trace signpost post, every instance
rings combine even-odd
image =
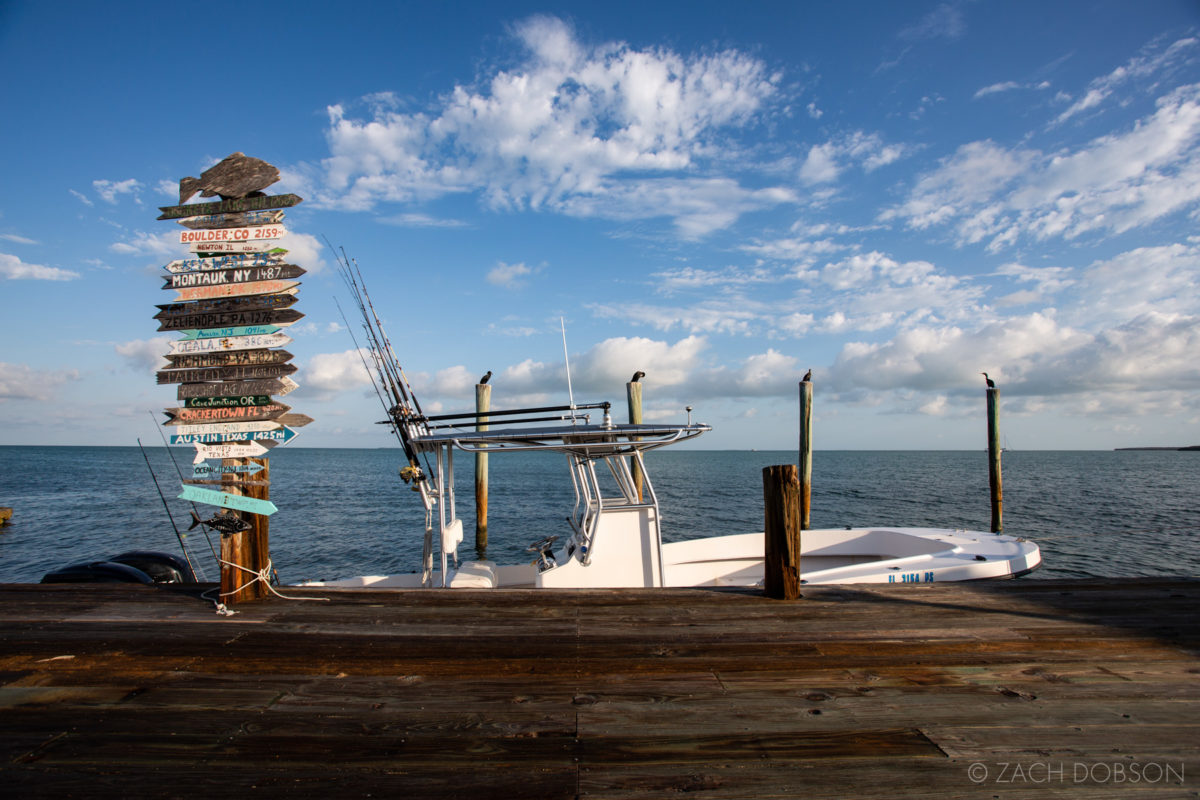
[[[289,352],[279,349],[293,340],[279,330],[304,317],[292,308],[304,269],[284,262],[285,251],[276,244],[286,233],[283,210],[303,201],[295,194],[265,195],[261,191],[279,179],[277,169],[263,161],[235,152],[200,175],[180,180],[180,205],[161,208],[160,220],[179,220],[178,241],[197,255],[165,264],[164,289],[178,291],[177,300],[157,306],[158,330],[183,334],[169,345],[168,368],[155,372],[158,384],[177,384],[178,406],[165,409],[171,444],[195,446],[192,478],[184,480],[179,498],[233,510],[250,525],[247,531],[221,534],[221,602],[232,603],[267,597],[270,568],[268,519],[278,509],[269,499],[269,448],[292,440],[298,428],[313,421],[308,415],[288,413],[291,407],[274,400],[298,387],[288,376],[296,370]],[[205,196],[220,195],[221,202],[186,203],[198,190]]]

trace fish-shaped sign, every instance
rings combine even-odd
[[[260,515],[269,515],[274,513],[278,510],[274,503],[268,500],[261,500],[192,486],[184,485],[177,498]]]
[[[276,248],[263,253],[253,253],[226,255],[206,258],[196,258],[172,261],[164,265],[164,269],[169,272],[176,273],[222,269],[239,267],[260,266],[277,263],[282,263],[284,255],[289,251],[281,248]]]

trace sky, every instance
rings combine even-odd
[[[161,409],[179,404],[153,377],[173,335],[156,332],[164,263],[187,255],[176,222],[156,220],[159,207],[178,203],[178,184],[237,150],[279,166],[283,178],[267,191],[306,198],[286,215],[288,259],[307,269],[295,308],[307,316],[288,329],[300,388],[282,400],[311,418],[294,447],[385,447],[393,444],[355,346],[361,335],[330,244],[355,259],[415,394],[427,413],[473,409],[475,381],[492,370],[492,408],[567,403],[563,328],[576,402],[612,401],[623,419],[626,380],[642,370],[646,421],[683,422],[687,414],[714,426],[695,446],[716,449],[795,449],[799,377],[813,370],[815,449],[983,449],[986,445],[984,370],[1000,388],[1002,435],[1012,449],[1099,449],[1200,444],[1200,1],[900,2],[314,3],[2,2],[0,13],[0,237],[0,445],[128,445],[157,442]]]

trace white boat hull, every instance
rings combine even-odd
[[[810,529],[802,533],[801,578],[805,584],[918,583],[1013,578],[1027,573],[1041,565],[1040,549],[1033,542],[1003,534],[927,528]],[[666,587],[761,587],[764,574],[764,544],[762,532],[691,540],[662,544],[662,573]],[[533,565],[498,566],[491,562],[468,561],[446,575],[448,588],[480,589],[495,588],[621,588],[662,585],[656,580],[609,567],[607,562],[595,560],[586,565],[565,549],[556,555],[557,566],[542,571]],[[422,582],[419,574],[383,575],[305,584],[333,588],[421,588]],[[432,585],[442,586],[440,573],[433,574]]]

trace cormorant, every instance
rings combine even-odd
[[[632,377],[631,382],[637,383],[641,378],[645,377],[645,373],[639,370],[634,373]]]
[[[479,381],[479,384],[487,384],[493,373],[490,369]]]
[[[989,378],[986,372],[980,373],[984,376],[988,388],[995,388],[995,384],[993,380]]]
[[[810,382],[812,377],[812,372],[810,368],[805,374],[801,380],[801,382]]]

